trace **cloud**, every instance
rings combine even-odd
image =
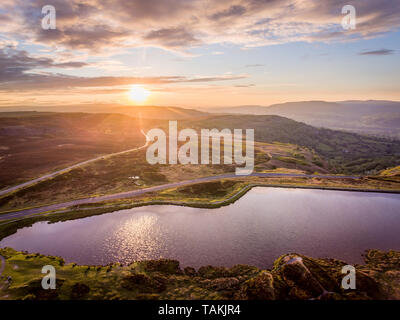
[[[263,67],[266,65],[262,64],[249,64],[245,66],[246,68],[259,67]]]
[[[49,67],[67,68],[79,68],[84,67],[89,65],[89,63],[83,62],[73,61],[69,61],[71,62],[58,63],[54,63]]]
[[[187,46],[191,46],[201,43],[192,33],[188,32],[185,28],[181,27],[176,28],[167,28],[150,31],[149,33],[145,35],[143,39],[151,44],[151,43],[155,43],[159,44],[164,47],[171,48],[177,48]]]
[[[233,87],[242,88],[246,88],[253,87],[256,85],[254,84],[244,84],[240,85],[236,85]]]
[[[57,12],[57,30],[41,30],[41,8],[48,0],[24,0],[4,1],[0,6],[2,16],[12,12],[13,19],[6,18],[7,22],[2,28],[2,32],[24,41],[71,49],[85,50],[96,53],[112,48],[147,46],[156,46],[177,51],[183,51],[201,44],[230,43],[245,47],[261,46],[298,41],[315,42],[345,41],[375,37],[400,28],[400,0],[355,0],[351,3],[356,9],[357,21],[356,30],[343,30],[341,23],[343,16],[341,12],[342,7],[347,4],[347,0],[237,0],[233,3],[229,0],[210,1],[206,0],[128,0],[51,0]]]
[[[234,16],[239,16],[243,15],[246,11],[246,9],[244,6],[238,5],[234,5],[226,9],[215,13],[210,16],[210,19],[215,20],[219,20],[225,18],[230,18]]]
[[[112,15],[119,21],[125,19],[126,23],[137,24],[157,25],[160,27],[173,20],[178,21],[190,17],[193,13],[203,1],[193,0],[167,0],[163,1],[157,0],[132,0],[128,1],[124,0],[97,0],[96,3],[98,8],[104,12],[104,11],[112,9]]]
[[[25,72],[35,69],[58,68],[80,68],[88,65],[88,63],[75,61],[57,62],[50,58],[46,57],[31,57],[26,51],[11,49],[13,48],[8,48],[4,49],[0,49],[0,82],[19,81],[23,79],[30,80],[32,76]]]
[[[45,43],[52,45],[63,46],[70,49],[81,50],[88,49],[93,52],[97,52],[111,44],[114,46],[124,45],[124,41],[130,37],[130,33],[125,30],[115,30],[105,25],[85,26],[87,25],[72,25],[74,26],[69,26],[62,29],[48,30],[38,29],[35,40],[38,42]]]
[[[38,69],[60,68],[80,68],[89,65],[84,62],[73,61],[59,62],[47,57],[35,57],[31,56],[25,51],[8,48],[0,50],[0,91],[30,90],[45,89],[61,89],[81,87],[107,87],[124,86],[136,84],[168,84],[191,83],[202,83],[246,79],[247,75],[232,75],[202,76],[191,78],[180,76],[139,77],[115,77],[111,76],[95,77],[83,77],[73,76],[57,73],[43,72],[39,72]]]
[[[191,79],[187,79],[181,82],[186,82],[190,83],[197,82],[214,82],[219,81],[234,80],[238,80],[247,78],[247,76],[245,75],[221,75],[223,76],[204,77],[197,78]]]
[[[358,54],[361,55],[377,55],[375,56],[389,55],[394,54],[394,50],[388,49],[381,49],[379,50],[369,51],[365,51]]]
[[[24,73],[17,77],[14,76],[11,82],[6,79],[0,79],[0,91],[26,90],[61,89],[83,87],[87,88],[94,87],[104,87],[125,86],[137,84],[146,84],[150,85],[157,84],[168,84],[191,83],[203,83],[244,79],[248,77],[244,75],[221,76],[194,78],[189,78],[178,76],[144,77],[81,77],[69,76],[61,74],[48,74]]]

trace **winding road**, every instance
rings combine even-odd
[[[97,203],[105,201],[129,198],[145,194],[146,193],[164,190],[196,183],[207,182],[229,178],[242,178],[245,176],[241,176],[231,173],[232,174],[227,174],[193,179],[146,188],[124,192],[82,199],[74,200],[66,202],[27,209],[0,214],[0,221],[17,218],[22,218],[30,215],[44,213],[44,212],[57,210],[79,205]],[[68,167],[48,174],[24,183],[5,189],[0,191],[0,196],[5,195],[12,192],[35,184],[62,174],[79,167],[96,161],[142,149],[148,146],[150,141],[147,135],[141,129],[141,133],[146,137],[146,142],[143,146],[119,152],[101,156],[88,160],[84,161]],[[279,173],[253,173],[247,176],[258,177],[285,177],[294,178],[298,177],[309,178],[320,178],[339,179],[346,178],[357,179],[360,177],[354,176],[318,175]]]
[[[0,215],[0,221],[9,219],[26,217],[33,214],[37,214],[49,211],[57,210],[79,205],[97,203],[105,201],[123,199],[133,197],[147,193],[157,191],[203,182],[207,182],[229,178],[242,178],[245,176],[239,176],[232,173],[231,174],[227,174],[193,179],[146,188],[96,197],[91,197],[83,199],[74,200],[66,202],[34,208],[26,209],[3,214]],[[287,177],[294,178],[298,177],[309,178],[318,178],[341,179],[345,178],[356,179],[360,178],[356,176],[317,175],[297,174],[275,173],[252,173],[246,177]]]
[[[0,196],[2,196],[17,190],[25,188],[35,184],[42,181],[50,179],[54,177],[65,173],[71,170],[90,163],[103,159],[135,151],[142,149],[148,146],[149,140],[145,133],[141,129],[141,133],[146,137],[146,142],[143,146],[115,153],[113,153],[101,156],[81,162],[60,170],[58,170],[35,179],[26,182],[6,189],[0,191]]]

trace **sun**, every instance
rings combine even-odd
[[[132,86],[129,92],[130,99],[138,103],[142,103],[146,101],[148,97],[151,93],[150,91],[146,89],[141,86],[137,85],[133,86]]]

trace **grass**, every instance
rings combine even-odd
[[[396,167],[384,170],[378,175],[382,176],[400,176],[400,166],[398,166]]]
[[[276,116],[248,115],[224,115],[198,121],[186,121],[183,125],[191,126],[197,128],[253,128],[255,131],[255,137],[256,141],[269,143],[275,141],[280,142],[282,145],[286,143],[303,147],[313,150],[325,159],[329,159],[330,165],[335,168],[338,172],[346,174],[370,174],[393,166],[400,165],[400,141],[393,139],[361,135],[353,133],[322,128],[317,128],[285,118]],[[355,165],[350,167],[348,164],[359,159],[367,159],[375,164],[368,167]]]
[[[400,192],[400,179],[396,180],[390,179],[383,177],[373,177],[358,179],[333,179],[311,178],[285,178],[279,177],[275,178],[243,177],[239,179],[224,179],[219,181],[196,184],[146,194],[137,197],[89,204],[69,208],[54,212],[49,212],[25,218],[21,220],[0,222],[0,239],[15,233],[18,229],[32,224],[39,221],[48,221],[51,223],[62,221],[72,220],[141,206],[154,205],[177,205],[204,208],[216,208],[228,205],[232,203],[241,197],[253,187],[257,186],[295,188],[305,188],[329,190],[387,192],[396,193]]]
[[[19,252],[9,248],[0,249],[0,254],[6,258],[5,270],[0,280],[0,300],[8,299],[37,300],[120,300],[143,299],[149,300],[168,299],[219,299],[261,299],[266,300],[285,299],[306,300],[320,298],[337,300],[350,299],[400,299],[400,286],[388,273],[395,274],[399,272],[400,253],[395,251],[383,252],[376,250],[369,250],[365,256],[366,265],[357,265],[357,290],[348,291],[341,289],[340,284],[343,276],[340,271],[346,263],[335,259],[315,259],[297,254],[285,254],[276,260],[272,269],[268,270],[246,265],[236,265],[230,268],[224,267],[203,266],[196,270],[188,266],[182,270],[178,261],[165,259],[142,261],[135,261],[126,266],[118,263],[101,266],[78,265],[74,263],[66,264],[62,258],[34,253]],[[56,270],[56,290],[42,290],[41,283],[43,275],[41,271],[44,265],[52,265]],[[285,263],[293,258],[300,259],[302,264]],[[329,292],[322,292],[322,287]]]
[[[307,165],[307,163],[303,160],[297,158],[285,157],[277,157],[277,160],[288,163],[290,163],[302,165]]]
[[[33,179],[50,172],[102,155],[130,149],[144,144],[145,139],[139,128],[153,127],[154,121],[146,120],[140,121],[131,117],[115,114],[51,113],[32,113],[13,113],[8,116],[0,115],[0,188],[17,184]]]
[[[236,165],[180,165],[151,165],[147,163],[145,154],[147,150],[143,149],[125,154],[103,159],[69,171],[63,174],[9,194],[0,198],[0,212],[8,212],[27,208],[47,205],[85,198],[128,191],[174,182],[234,172]],[[270,144],[256,143],[255,172],[263,172],[277,168],[291,170],[299,170],[298,172],[312,173],[317,171],[323,173],[328,172],[326,163],[316,166],[312,162],[314,154],[307,149],[287,144]],[[304,160],[295,159],[294,163],[283,160],[294,152]],[[138,176],[137,180],[131,178]]]
[[[283,118],[271,116],[261,117],[242,116],[238,117],[229,116],[225,117],[216,116],[206,120],[183,120],[179,127],[189,126],[220,127],[224,124],[236,127],[247,126],[252,119],[259,141],[255,145],[255,171],[257,172],[336,173],[340,172],[334,169],[340,162],[344,171],[358,172],[360,168],[374,172],[383,166],[391,164],[398,145],[391,141],[322,129],[318,129]],[[0,212],[9,212],[34,207],[47,205],[85,198],[128,191],[173,182],[234,172],[236,165],[149,165],[146,160],[144,149],[139,151],[104,159],[72,170],[66,173],[10,194],[0,198]],[[110,132],[112,137],[120,133],[119,126],[126,130],[132,125],[130,132],[136,137],[135,121],[128,117],[113,115],[55,115],[35,116],[37,117],[23,116],[19,123],[41,133],[45,124],[50,125],[53,120],[57,125],[51,126],[50,132],[59,132],[53,128],[63,129],[70,124],[77,131],[82,125],[81,117],[88,121],[90,129],[97,128],[94,134],[103,137],[102,132]],[[3,124],[12,125],[16,120],[6,117]],[[319,147],[318,143],[325,144],[336,151],[332,153],[324,147]],[[382,151],[381,158],[376,159],[378,149]],[[202,199],[212,198],[212,191]],[[323,155],[333,156],[327,161]],[[398,188],[390,186],[390,181],[386,179],[390,189]],[[304,140],[297,140],[307,135],[311,135]],[[349,156],[347,150],[354,147]],[[23,159],[31,159],[27,153]],[[38,151],[44,148],[43,143]],[[139,179],[131,178],[139,175]],[[390,178],[394,184],[397,181]],[[282,142],[270,142],[280,140]],[[34,123],[29,125],[30,120]],[[382,148],[386,148],[384,153]]]

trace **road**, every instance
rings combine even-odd
[[[40,177],[18,185],[5,189],[0,191],[0,196],[7,194],[12,192],[35,184],[42,181],[47,180],[54,177],[65,173],[71,170],[93,162],[115,156],[120,155],[134,151],[136,151],[146,147],[149,143],[148,138],[142,129],[141,133],[146,137],[146,142],[143,146],[115,153],[113,153],[101,156],[81,162],[68,167],[45,175]]]
[[[103,202],[104,201],[115,200],[134,197],[147,193],[157,191],[183,186],[195,183],[206,182],[229,178],[242,178],[245,176],[240,176],[233,174],[227,174],[193,179],[146,188],[113,194],[70,201],[62,203],[50,205],[7,213],[0,215],[0,221],[15,218],[21,218],[29,215],[42,213],[48,211],[58,210],[73,206]],[[346,176],[324,175],[291,174],[279,173],[253,173],[247,176],[258,177],[283,177],[294,178],[298,177],[309,178],[318,178],[341,179],[343,178],[358,179],[360,178],[356,176]]]

